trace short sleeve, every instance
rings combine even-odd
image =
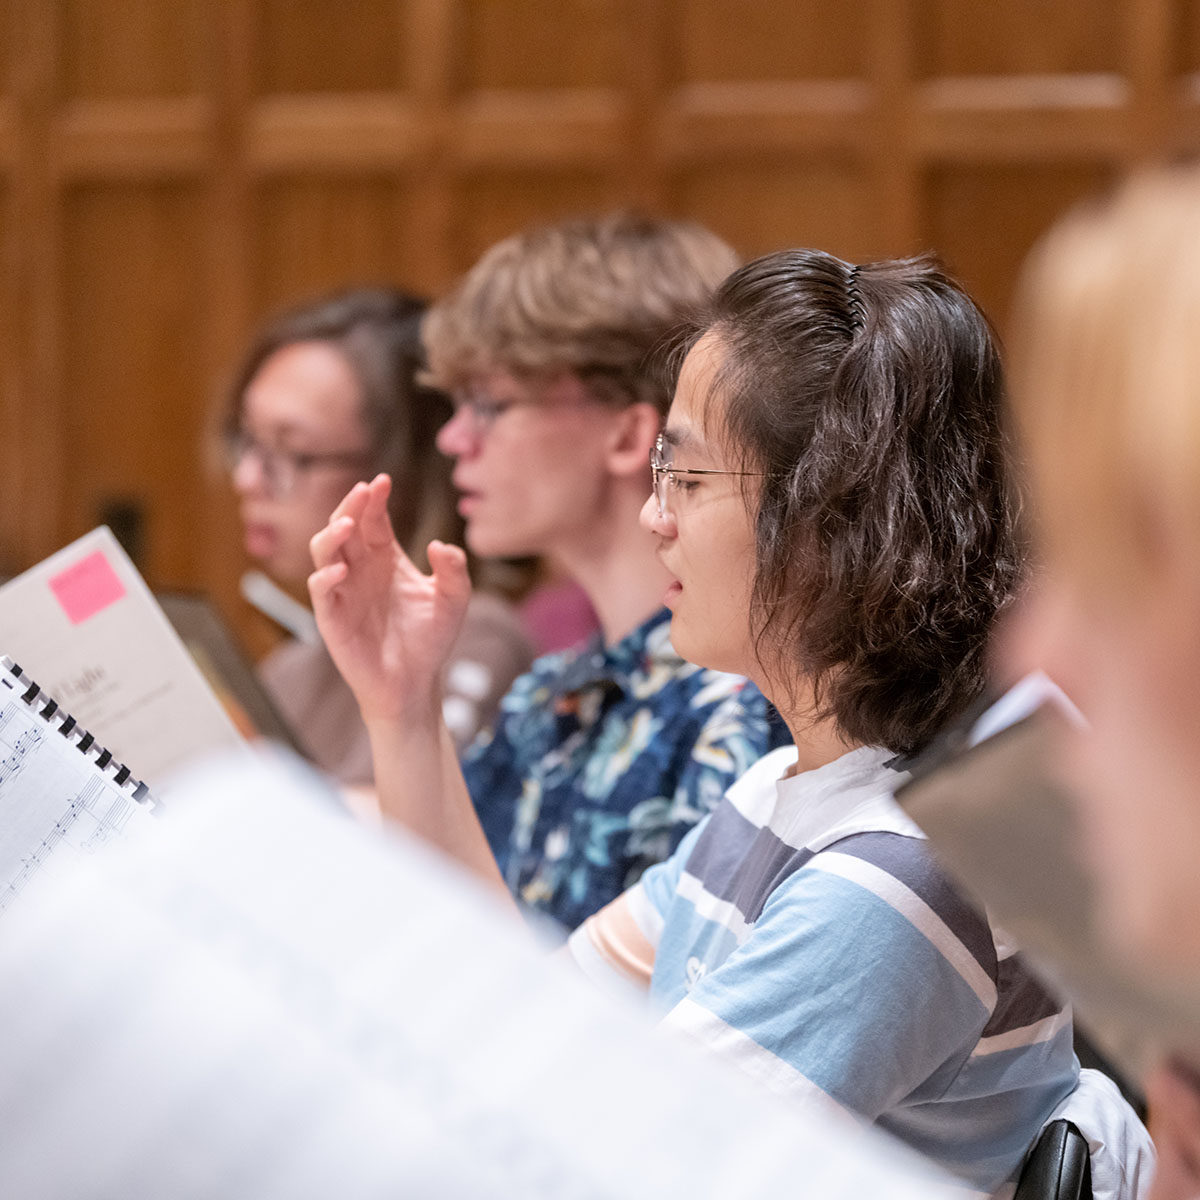
[[[774,891],[744,943],[709,973],[699,964],[693,989],[665,1018],[665,1024],[687,1034],[773,1088],[805,1101],[819,1092],[847,1110],[873,1120],[902,1100],[938,1099],[971,1054],[995,1001],[994,983],[937,914],[918,909],[922,902],[899,883],[890,891],[885,879],[864,879],[851,856],[827,852],[811,860]]]

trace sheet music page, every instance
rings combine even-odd
[[[72,715],[161,796],[166,796],[159,783],[172,769],[198,754],[242,745],[240,736],[124,551],[108,529],[102,526],[0,587],[0,650],[9,655]]]
[[[211,767],[179,787],[152,840],[121,847],[13,912],[0,947],[0,1195],[62,1200],[93,1196],[298,1200],[414,1197],[573,1200],[580,1198],[812,1197],[827,1200],[935,1200],[966,1194],[925,1162],[858,1123],[793,1108],[658,1032],[546,955],[479,885],[411,841],[372,834],[330,809],[326,792],[300,767],[257,762],[250,768]]]
[[[60,871],[67,859],[101,850],[133,824],[147,820],[148,812],[125,790],[112,783],[75,746],[29,710],[9,687],[0,682],[0,912],[10,906],[36,877]]]

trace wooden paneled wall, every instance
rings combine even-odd
[[[1034,237],[1067,205],[1127,166],[1200,146],[1200,0],[592,0],[0,0],[0,554],[19,567],[125,506],[145,512],[141,565],[155,584],[213,587],[235,614],[234,582],[242,567],[232,503],[201,452],[213,404],[247,334],[268,309],[340,284],[384,279],[435,292],[497,238],[532,220],[623,204],[695,217],[725,234],[747,255],[795,243],[817,245],[854,259],[936,248],[1002,323],[1018,263]]]

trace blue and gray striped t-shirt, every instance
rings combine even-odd
[[[772,1087],[802,1101],[819,1097],[878,1124],[990,1195],[1012,1175],[1049,1113],[1077,1083],[1070,1012],[1035,981],[1003,939],[945,878],[920,832],[890,796],[904,776],[888,768],[889,752],[874,748],[857,749],[816,770],[780,779],[796,758],[793,746],[769,754],[737,782],[711,816],[687,836],[671,859],[648,872],[639,884],[580,928],[571,941],[576,960],[593,978],[608,973],[634,978],[652,963],[651,994],[670,1026],[686,1033]]]

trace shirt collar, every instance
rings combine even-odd
[[[772,832],[788,845],[816,850],[854,832],[887,831],[921,837],[919,830],[892,799],[892,791],[907,778],[887,765],[895,758],[891,751],[876,747],[859,747],[820,767],[784,778],[797,756],[795,745],[782,747],[763,757],[727,790],[728,799],[744,817],[759,827],[769,826]]]
[[[892,792],[908,777],[888,765],[896,758],[891,751],[878,747],[860,747],[819,768],[778,780],[776,784],[776,808],[771,820],[772,829],[787,843],[817,851],[837,840],[861,832],[892,832],[912,836],[924,836],[895,802]]]
[[[669,641],[670,611],[664,607],[612,646],[605,647],[601,634],[595,635],[560,674],[558,690],[565,693],[581,691],[599,684],[615,687],[623,691],[630,691],[635,675],[648,673],[657,664],[675,665],[682,662]]]

